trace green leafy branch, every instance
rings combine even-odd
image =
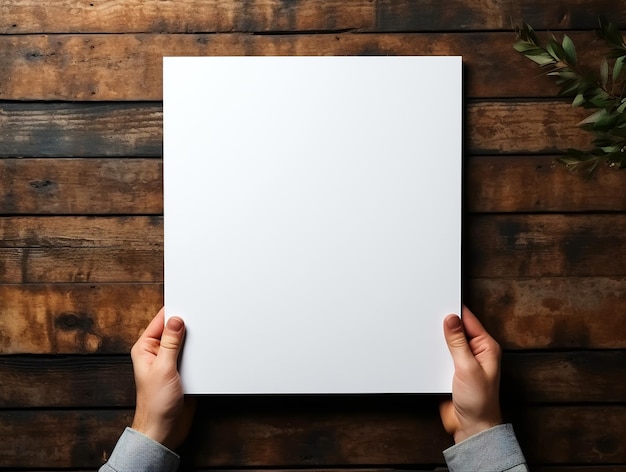
[[[543,68],[547,68],[547,75],[554,77],[560,88],[558,96],[573,96],[572,106],[597,110],[578,124],[583,128],[594,134],[592,151],[569,150],[557,159],[571,170],[584,169],[588,174],[592,173],[601,162],[606,162],[611,166],[626,167],[626,98],[624,94],[626,90],[626,44],[618,28],[600,17],[600,30],[598,34],[610,48],[602,60],[598,72],[581,67],[573,41],[565,34],[560,43],[554,35],[543,46],[533,28],[524,23],[518,30],[518,39],[512,47]]]

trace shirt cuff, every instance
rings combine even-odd
[[[511,424],[502,424],[481,432],[443,451],[444,456],[450,472],[485,471],[527,471],[526,462],[516,438]]]
[[[180,459],[178,455],[166,447],[159,443],[131,428],[127,427],[118,441],[107,463],[108,467],[117,472],[153,472],[158,470],[160,472],[173,472],[177,470],[179,465]]]

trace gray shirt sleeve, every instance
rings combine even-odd
[[[499,425],[477,434],[447,449],[443,453],[450,472],[468,472],[472,471],[491,472],[528,472],[526,462],[513,430],[512,425],[508,424]]]
[[[161,444],[130,428],[126,428],[117,443],[108,461],[99,470],[99,472],[173,472],[177,470],[179,465],[179,456]]]

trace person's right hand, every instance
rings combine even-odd
[[[500,366],[501,350],[497,342],[489,335],[480,322],[470,310],[463,306],[462,320],[456,315],[448,315],[444,321],[444,335],[453,359],[455,370],[452,387],[452,399],[444,402],[440,406],[440,414],[444,427],[448,433],[454,436],[454,442],[458,443],[473,435],[502,423],[499,400]]]
[[[132,428],[173,450],[180,445],[187,435],[191,426],[194,408],[194,402],[184,398],[182,386],[177,364],[183,341],[185,329],[182,319],[172,316],[164,326],[164,309],[162,308],[158,313],[132,348],[131,354],[137,393],[136,408]]]

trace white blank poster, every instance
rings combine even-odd
[[[441,328],[444,315],[460,312],[461,260],[462,83],[461,57],[164,57],[164,156],[165,296],[166,316],[180,315],[188,327],[181,368],[186,394],[427,393],[450,392],[453,369]]]

